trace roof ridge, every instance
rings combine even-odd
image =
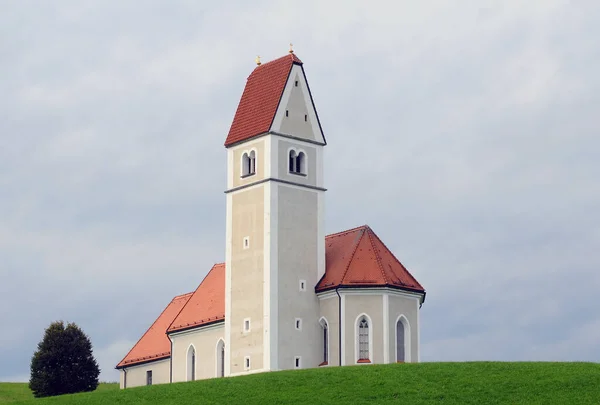
[[[167,305],[160,314],[151,325],[132,347],[123,358],[117,365],[117,367],[122,364],[129,355],[135,348],[140,342],[148,333],[152,328],[158,321],[177,297],[176,295],[172,300],[171,299]],[[185,306],[184,304],[183,307]]]
[[[350,229],[327,235],[324,237],[327,238],[339,236],[340,236],[347,233],[354,232],[360,229],[364,229],[368,228],[368,225],[362,225]]]
[[[356,241],[356,243],[351,254],[345,270],[340,280],[340,285],[342,284],[345,278],[351,264],[362,239],[364,237],[365,229],[363,229],[361,234],[359,238]]]
[[[304,63],[293,53],[288,53],[288,54],[278,57],[267,62],[262,63],[256,67],[253,71],[263,68],[263,67],[278,61],[285,60],[286,58],[290,58],[292,59],[292,63],[298,63],[302,65]]]
[[[386,276],[383,266],[381,258],[374,243],[372,235],[375,235],[374,231],[369,227],[367,227],[367,233],[369,237],[369,240],[375,256],[376,261],[386,284],[389,284],[389,280]]]
[[[189,295],[193,294],[194,291],[186,293],[179,295],[175,296],[172,301],[176,299],[184,298],[185,297]]]

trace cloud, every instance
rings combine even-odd
[[[0,49],[0,122],[0,323],[10,326],[0,331],[0,380],[26,380],[30,357],[46,326],[55,319],[75,320],[91,336],[104,380],[118,380],[114,366],[174,295],[193,290],[213,264],[224,259],[225,162],[224,139],[256,53],[266,61],[284,54],[290,40],[303,61],[326,137],[327,233],[368,223],[429,291],[421,313],[423,360],[599,360],[597,302],[600,229],[596,123],[600,62],[596,50],[595,2],[542,1],[527,2],[401,3],[376,2],[339,4],[308,1],[301,6],[275,1],[217,4],[148,1],[144,7],[126,2],[67,1],[53,7],[23,2],[11,4],[0,18]]]

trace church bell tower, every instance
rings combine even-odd
[[[233,375],[262,371],[316,367],[321,361],[320,337],[319,304],[314,289],[325,269],[323,148],[326,144],[302,63],[291,49],[289,54],[267,63],[260,63],[249,76],[225,144],[227,151],[225,323],[225,375]]]

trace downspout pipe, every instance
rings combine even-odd
[[[122,370],[123,372],[123,389],[126,389],[127,387],[127,371],[125,367],[124,366]]]
[[[170,342],[170,358],[169,356],[170,364],[170,383],[172,383],[172,379],[173,363],[173,342],[170,336],[167,333],[167,336]]]
[[[343,365],[342,364],[342,318],[341,297],[338,291],[339,290],[339,286],[335,289],[337,296],[338,294],[338,323],[339,327],[338,336],[339,340],[338,344],[339,356],[339,366]]]

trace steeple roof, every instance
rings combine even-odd
[[[291,69],[294,64],[302,65],[302,61],[292,52],[284,56],[269,62],[257,66],[248,78],[225,143],[226,147],[269,131],[273,121]]]

